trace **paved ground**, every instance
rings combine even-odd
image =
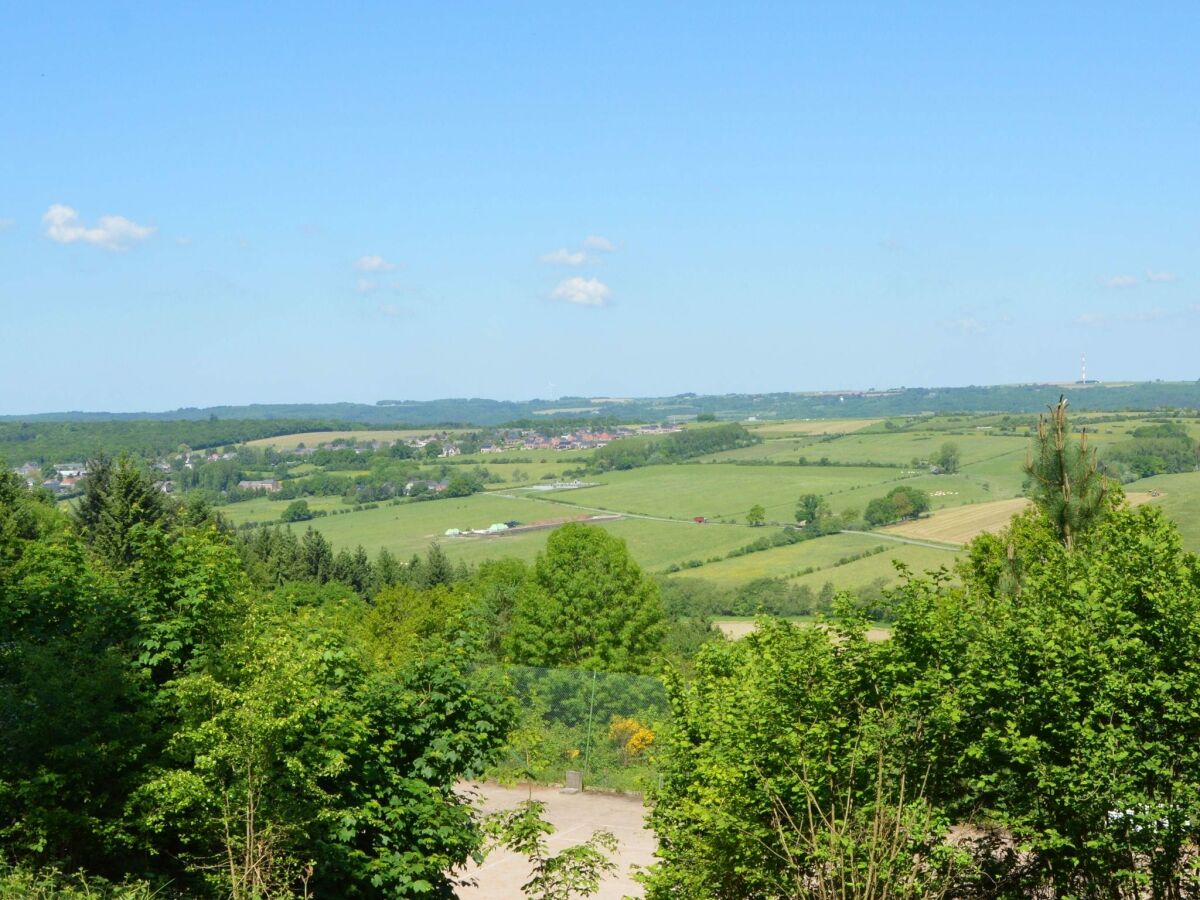
[[[585,841],[596,828],[607,828],[617,837],[619,874],[606,880],[595,897],[599,900],[619,900],[625,896],[640,897],[643,891],[629,876],[630,865],[646,866],[652,863],[655,844],[654,834],[643,826],[644,809],[640,798],[588,792],[571,795],[561,794],[557,788],[534,787],[532,798],[546,803],[546,816],[558,829],[547,841],[552,851]],[[493,851],[480,867],[470,866],[465,875],[477,881],[477,886],[460,888],[457,893],[462,900],[522,900],[520,886],[528,878],[529,868],[524,859],[508,852]],[[491,811],[513,807],[530,797],[529,788],[506,788],[490,783],[468,786],[482,795],[484,810]]]

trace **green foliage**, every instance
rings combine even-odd
[[[1126,481],[1163,474],[1189,472],[1195,471],[1200,463],[1200,445],[1181,424],[1168,422],[1137,427],[1132,432],[1131,440],[1111,446],[1103,456],[1102,464],[1105,472],[1121,481]]]
[[[828,502],[822,495],[814,493],[806,493],[799,498],[795,514],[796,521],[803,524],[805,530],[815,533],[824,533],[825,527],[832,515],[832,511]]]
[[[961,454],[957,444],[950,442],[943,443],[940,449],[930,460],[933,465],[938,467],[945,474],[953,474],[959,471],[961,460]]]
[[[38,870],[22,867],[0,866],[0,900],[151,900],[168,896],[145,881],[126,881],[116,884],[104,879],[81,872],[67,875],[52,867]]]
[[[925,491],[909,486],[898,486],[882,498],[874,498],[868,504],[864,513],[864,519],[869,525],[877,527],[905,519],[919,517],[930,509],[930,497]]]
[[[127,455],[114,461],[103,456],[89,463],[89,474],[85,480],[85,493],[76,509],[76,522],[91,548],[111,565],[129,565],[134,561],[139,529],[152,528],[168,515],[163,493],[156,490],[149,475]]]
[[[133,514],[122,553],[97,539],[94,549],[80,538],[99,534],[112,507],[139,509],[136,472],[119,464],[96,490],[95,519],[84,516],[79,528],[5,472],[0,478],[0,748],[0,856],[24,864],[17,872],[0,872],[0,891],[21,884],[31,896],[77,896],[52,868],[89,870],[78,889],[99,896],[142,896],[137,886],[109,891],[90,876],[121,878],[131,871],[178,882],[180,888],[241,898],[279,896],[308,891],[331,896],[450,896],[452,874],[480,847],[481,835],[468,805],[453,790],[458,780],[479,776],[491,762],[513,721],[512,699],[502,683],[475,665],[479,641],[457,612],[467,601],[445,588],[387,596],[371,607],[346,585],[317,579],[282,587],[269,596],[256,591],[229,536],[204,519],[192,524],[169,509],[156,519]],[[346,554],[356,568],[366,555]]]
[[[1058,402],[1051,410],[1049,425],[1044,415],[1039,417],[1036,438],[1025,468],[1030,480],[1030,492],[1033,500],[1042,510],[1055,529],[1064,545],[1070,549],[1078,536],[1098,520],[1102,514],[1107,484],[1097,465],[1095,453],[1088,448],[1086,432],[1076,441],[1071,434],[1066,416],[1067,400],[1061,396]]]
[[[753,527],[759,527],[765,524],[766,520],[766,512],[764,508],[761,504],[755,504],[748,512],[746,518],[747,524]]]
[[[661,787],[654,792],[650,822],[659,837],[659,863],[648,877],[648,897],[730,898],[935,896],[946,890],[957,859],[941,842],[950,824],[924,796],[925,770],[910,722],[879,694],[862,621],[850,618],[833,641],[826,631],[764,619],[756,632],[739,641],[709,645],[700,652],[691,682],[668,681],[675,721],[660,750]]]
[[[891,640],[871,646],[862,639],[863,622],[846,607],[835,635],[767,622],[748,639],[703,647],[691,682],[669,681],[675,721],[658,750],[663,782],[650,820],[659,834],[662,863],[650,878],[650,897],[804,897],[835,880],[837,896],[1188,896],[1200,887],[1192,861],[1200,827],[1200,560],[1181,551],[1178,533],[1157,510],[1109,503],[1068,550],[1054,522],[1037,508],[1016,519],[1006,533],[976,539],[955,583],[944,574],[910,579],[887,600],[895,621]],[[959,837],[949,840],[950,825],[963,826]]]
[[[485,827],[494,845],[505,848],[528,858],[531,865],[531,877],[521,888],[524,895],[532,900],[569,900],[573,897],[588,897],[596,892],[604,875],[618,868],[609,856],[617,850],[617,839],[609,830],[597,829],[584,843],[568,846],[551,856],[546,839],[557,830],[543,816],[545,803],[531,800],[520,803],[516,809],[497,812],[487,817]]]
[[[657,586],[630,557],[623,541],[600,528],[568,523],[553,532],[535,563],[531,588],[523,593],[513,613],[512,626],[504,644],[506,655],[513,662],[538,666],[571,666],[621,672],[651,672],[660,666],[664,626],[662,606]]]
[[[627,439],[615,441],[593,452],[591,465],[595,471],[624,470],[657,463],[669,463],[752,445],[760,440],[737,422],[675,432],[658,441]]]
[[[280,514],[280,520],[287,523],[311,520],[314,516],[306,500],[295,500],[289,504],[285,510]]]

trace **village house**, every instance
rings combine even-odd
[[[243,480],[238,482],[238,488],[243,490],[254,491],[262,491],[272,493],[279,491],[281,487],[280,483],[274,479],[264,479],[260,480]]]

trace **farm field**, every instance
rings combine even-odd
[[[405,557],[438,540],[451,558],[473,563],[509,555],[531,560],[544,545],[549,531],[540,530],[489,538],[444,538],[447,528],[477,528],[512,519],[527,523],[576,519],[598,513],[621,513],[625,519],[597,524],[625,539],[635,559],[650,572],[701,562],[677,573],[676,577],[709,579],[727,588],[762,577],[782,577],[820,589],[826,581],[848,589],[894,579],[893,557],[918,570],[954,562],[953,550],[901,544],[890,537],[961,545],[980,532],[1001,529],[1026,503],[1021,497],[1027,436],[995,433],[978,425],[1001,417],[930,417],[901,431],[882,428],[882,420],[780,422],[750,426],[766,439],[760,444],[690,462],[583,476],[596,487],[545,492],[529,490],[586,464],[591,453],[520,450],[455,457],[454,464],[481,465],[505,480],[470,498],[394,505],[323,517],[296,527],[321,530],[337,548],[361,545],[373,554],[382,546]],[[726,554],[794,520],[797,497],[809,492],[824,495],[835,514],[856,513],[900,483],[929,493],[933,515],[882,530],[878,536],[843,534],[725,559]],[[1134,483],[1130,500],[1148,499],[1151,488],[1164,492],[1153,501],[1181,525],[1186,546],[1200,551],[1200,473],[1159,477]],[[287,502],[259,499],[220,507],[235,526],[249,521],[278,522]],[[927,458],[948,441],[957,445],[963,465],[958,474],[935,476],[910,467],[912,458]],[[1148,421],[1143,417],[1116,416],[1089,427],[1097,444],[1128,440],[1128,431]],[[802,455],[812,460],[881,462],[886,466],[825,466],[737,465],[734,460],[793,460]],[[267,441],[332,440],[337,434],[373,440],[416,433],[378,430],[357,432],[310,432]],[[350,509],[337,497],[307,498],[311,508],[332,513]],[[747,529],[744,516],[754,503],[765,507],[769,527]],[[839,560],[882,545],[886,552],[837,566]],[[844,430],[832,438],[820,434],[826,426]],[[699,515],[711,521],[702,527],[690,521]],[[519,469],[529,480],[511,481]]]
[[[882,533],[893,534],[909,538],[959,544],[964,544],[980,533],[997,531],[1005,527],[1014,515],[1019,513],[1029,506],[1030,501],[1024,498],[1014,498],[938,510],[926,517],[881,529]]]
[[[767,423],[745,423],[748,429],[764,438],[772,436],[801,435],[842,434],[856,432],[883,420],[876,418],[867,418],[865,419],[815,419],[780,421]]]
[[[882,579],[882,584],[893,585],[898,579],[892,560],[898,560],[911,568],[915,575],[941,567],[952,568],[959,554],[951,549],[943,550],[908,544],[889,543],[886,551],[854,562],[791,579],[792,584],[809,586],[814,592],[821,590],[825,583],[832,583],[836,590],[853,590],[866,587]]]
[[[279,450],[292,450],[303,444],[308,447],[313,447],[339,439],[354,439],[360,442],[377,441],[393,442],[397,440],[407,440],[435,433],[441,433],[441,429],[427,428],[402,430],[389,429],[304,432],[259,439],[247,442],[247,446],[260,447],[273,447]],[[461,432],[449,431],[453,434]]]
[[[235,527],[248,522],[270,523],[279,521],[281,515],[290,503],[285,500],[272,500],[263,497],[229,504],[217,507],[217,511]],[[305,498],[311,510],[331,511],[351,508],[336,496],[312,497]]]
[[[755,446],[726,451],[708,458],[718,460],[758,459],[795,460],[802,456],[812,463],[824,457],[832,462],[845,464],[870,463],[909,467],[913,459],[925,460],[937,452],[944,443],[951,442],[958,446],[963,466],[998,457],[1024,453],[1028,442],[1025,437],[996,435],[984,432],[972,432],[951,436],[941,432],[878,432],[849,434],[832,439],[796,438],[767,440]]]
[[[979,478],[964,474],[935,476],[925,475],[897,477],[894,470],[881,469],[877,471],[894,473],[887,483],[866,486],[827,494],[831,507],[835,513],[850,511],[862,512],[871,499],[884,495],[896,485],[910,486],[928,492],[932,509],[936,510],[951,507],[1000,499],[1007,499],[1012,496],[1009,492],[1000,490],[992,480]]]
[[[855,534],[833,534],[795,544],[747,554],[681,571],[677,576],[682,578],[695,577],[713,581],[727,587],[764,577],[787,577],[807,568],[819,569],[834,566],[839,559],[858,554],[883,545],[892,546],[889,542],[870,536]]]
[[[360,544],[373,556],[383,547],[403,558],[425,551],[432,542],[438,542],[450,558],[471,563],[508,556],[531,560],[544,545],[550,531],[546,529],[492,537],[444,537],[448,528],[483,528],[495,522],[514,520],[527,524],[588,516],[587,512],[560,504],[478,493],[470,497],[394,505],[382,504],[378,508],[319,518],[295,524],[293,528],[302,532],[310,526],[324,535],[336,549],[351,548]],[[622,519],[596,524],[625,539],[634,558],[648,570],[657,571],[692,558],[721,555],[745,543],[752,532],[749,528],[725,526],[699,526],[689,522],[660,522],[636,519]],[[286,504],[255,500],[222,508],[224,512],[240,506],[261,505],[245,514],[244,521],[274,513],[273,522]]]
[[[596,487],[570,492],[569,501],[614,511],[630,512],[684,519],[700,516],[743,521],[749,508],[756,503],[764,506],[769,519],[792,522],[797,497],[810,491],[827,495],[883,483],[896,477],[896,470],[882,468],[750,467],[707,464],[686,464],[649,467],[605,474],[596,478],[601,484]],[[550,497],[563,496],[553,492]]]
[[[925,517],[880,529],[882,534],[893,534],[909,538],[958,544],[965,544],[980,533],[998,531],[1007,526],[1012,517],[1030,507],[1030,501],[1022,497],[938,510]],[[1131,505],[1139,505],[1152,499],[1148,491],[1127,492],[1126,496]]]
[[[1157,506],[1179,526],[1183,545],[1189,551],[1200,553],[1200,471],[1157,476],[1136,481],[1126,487],[1131,494],[1135,490],[1146,497],[1144,502]],[[1149,497],[1150,491],[1160,491],[1160,497]]]

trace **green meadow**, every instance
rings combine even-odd
[[[520,450],[455,457],[454,464],[481,465],[504,480],[471,497],[384,505],[355,512],[337,497],[308,498],[310,508],[331,514],[294,527],[318,529],[338,548],[362,544],[371,554],[384,547],[403,557],[420,552],[437,540],[451,558],[472,563],[508,555],[531,560],[545,543],[549,528],[492,537],[444,537],[447,529],[483,528],[495,522],[514,520],[529,524],[609,512],[627,517],[598,525],[625,539],[636,561],[653,572],[686,565],[675,577],[706,578],[727,587],[761,577],[782,577],[819,589],[826,582],[849,589],[895,579],[894,558],[919,571],[953,563],[954,552],[888,541],[882,537],[842,534],[725,559],[728,553],[793,522],[797,498],[804,493],[822,494],[835,514],[861,513],[869,502],[901,484],[927,491],[934,511],[1021,496],[1028,435],[999,433],[980,424],[1000,425],[1003,417],[940,416],[905,422],[903,430],[888,429],[883,421],[756,423],[750,427],[765,439],[759,444],[681,464],[651,466],[584,476],[594,487],[541,492],[531,488],[586,464],[589,453]],[[1200,551],[1200,472],[1146,479],[1126,486],[1131,491],[1162,491],[1153,501],[1181,526],[1186,547]],[[234,524],[277,521],[288,503],[257,499],[223,506],[220,511]],[[1124,414],[1087,426],[1097,447],[1129,439],[1129,431],[1151,419]],[[962,467],[957,474],[936,476],[910,462],[932,456],[948,441],[958,446]],[[764,506],[769,524],[760,530],[746,527],[746,513],[754,504]],[[778,465],[804,456],[811,464],[823,457],[838,465]],[[886,551],[847,563],[841,560],[881,546]],[[709,524],[695,525],[694,517],[707,517]],[[1188,427],[1200,433],[1200,424],[1186,420]],[[529,480],[512,480],[518,470]]]

